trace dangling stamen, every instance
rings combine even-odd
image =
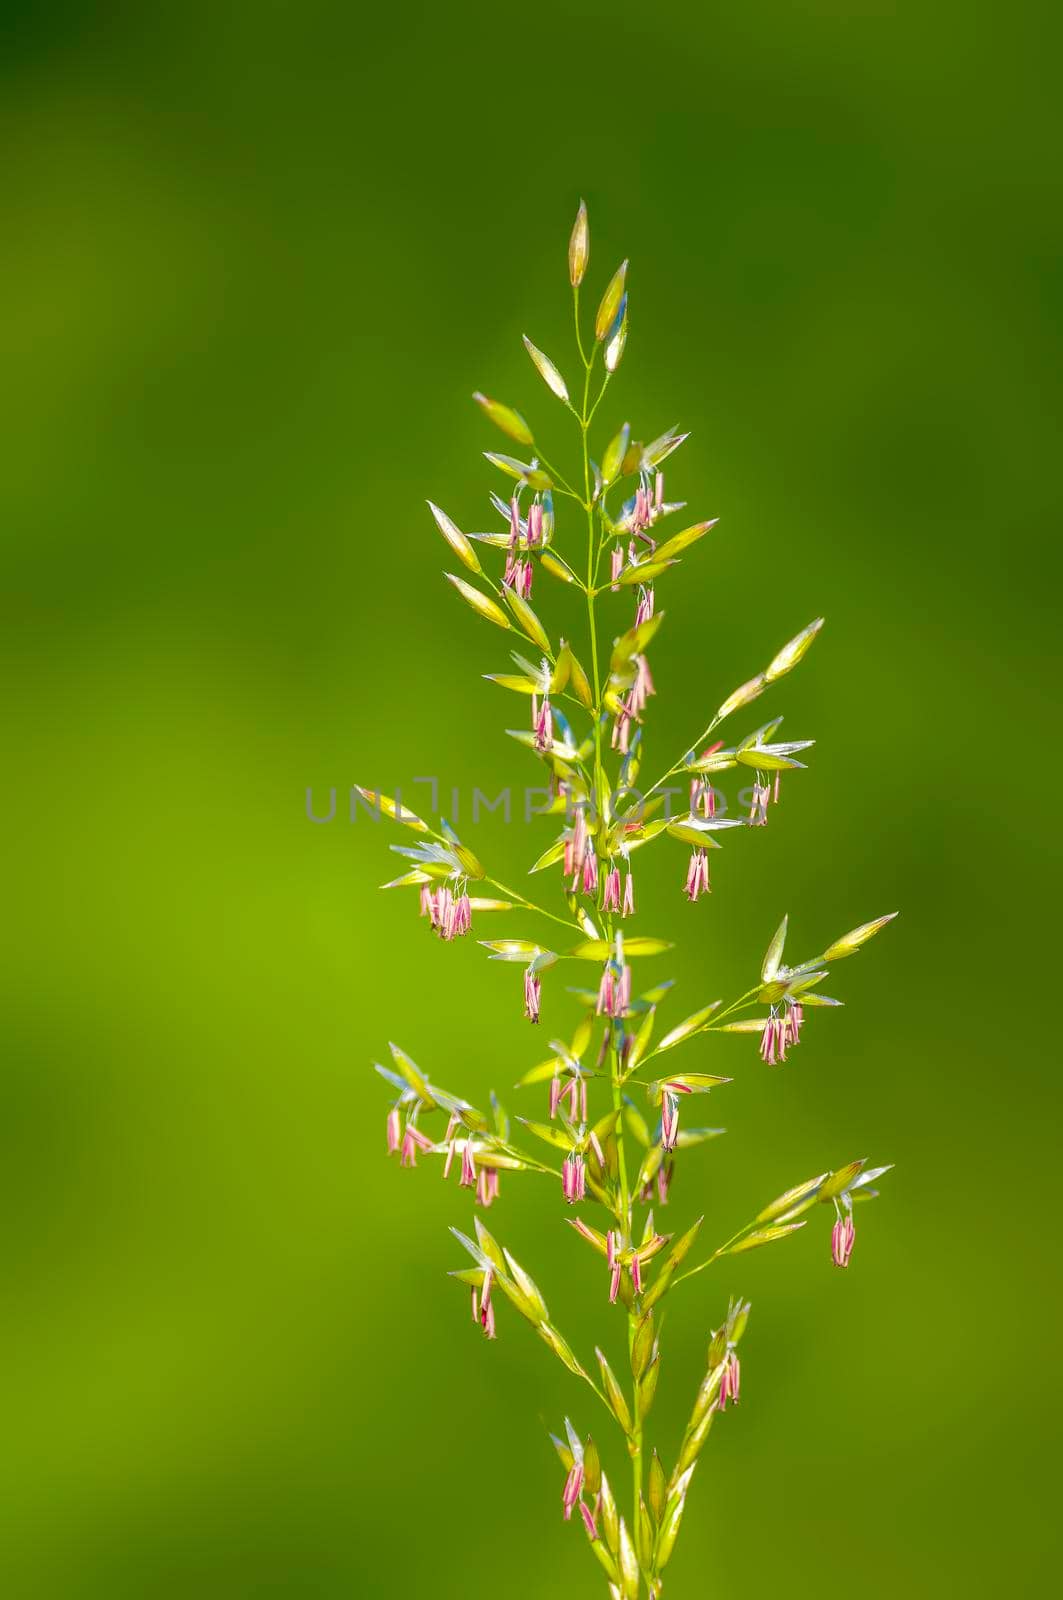
[[[630,697],[626,700],[622,699],[618,708],[611,738],[611,748],[620,750],[621,754],[626,755],[629,749],[630,737],[630,724],[632,717]]]
[[[740,1364],[736,1353],[731,1351],[721,1380],[718,1405],[721,1412],[725,1411],[728,1403],[738,1404],[740,1388]]]
[[[678,1097],[672,1091],[666,1090],[662,1100],[661,1139],[663,1148],[667,1151],[671,1151],[675,1149],[678,1137],[679,1113]]]
[[[565,843],[563,858],[563,874],[572,879],[571,888],[574,893],[577,888],[589,842],[584,810],[583,806],[577,806],[571,834]]]
[[[582,1461],[574,1463],[568,1474],[563,1490],[563,1512],[566,1521],[570,1519],[573,1508],[580,1499],[583,1483],[584,1471]]]
[[[634,656],[635,679],[625,702],[629,714],[637,717],[643,710],[649,697],[656,692],[646,657],[642,654]]]
[[[600,1044],[596,1062],[596,1066],[600,1068],[605,1060],[610,1047],[612,1030],[610,1026],[606,1026],[603,1031],[603,1036]]]
[[[778,1008],[773,1005],[770,1009],[770,1013],[764,1024],[760,1050],[761,1058],[769,1065],[774,1065],[785,1061],[788,1039],[787,1024],[778,1012]]]
[[[541,990],[541,978],[528,967],[524,975],[524,1015],[531,1023],[538,1023],[540,1016]]]
[[[708,818],[713,818],[716,813],[716,794],[711,782],[706,778],[695,777],[691,782],[690,795],[691,812]]]
[[[696,847],[692,853],[684,886],[684,892],[692,903],[696,901],[701,893],[711,893],[709,877],[708,856],[704,848]]]
[[[548,694],[543,696],[542,707],[539,707],[536,695],[532,697],[532,723],[535,736],[535,748],[541,752],[547,750],[552,743],[553,735],[552,713]]]
[[[442,1173],[444,1180],[448,1179],[456,1148],[456,1140],[455,1135],[461,1121],[456,1114],[452,1114],[449,1119],[447,1128],[442,1141],[446,1144],[447,1150]]]
[[[562,1173],[564,1198],[567,1203],[571,1204],[584,1200],[586,1179],[584,1157],[578,1152],[573,1152],[564,1160]]]
[[[471,901],[466,888],[462,892],[458,899],[455,910],[455,936],[462,937],[467,935],[471,927]]]
[[[428,1151],[433,1148],[432,1141],[415,1127],[407,1123],[401,1145],[400,1161],[403,1167],[416,1167],[416,1150]]]
[[[832,1260],[836,1266],[844,1268],[848,1266],[855,1240],[855,1228],[851,1211],[843,1217],[839,1216],[834,1225],[832,1232]]]
[[[623,963],[610,959],[604,968],[600,982],[597,1001],[597,1014],[617,1019],[623,1017],[630,1007],[631,997],[631,978],[630,969]]]

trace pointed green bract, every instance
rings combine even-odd
[[[728,1248],[726,1254],[738,1254],[756,1248],[787,1236],[806,1225],[802,1222],[796,1222],[789,1224],[780,1224],[756,1228]]]
[[[531,464],[525,463],[506,454],[494,452],[484,452],[484,457],[508,476],[537,490],[546,491],[552,488],[553,484],[549,474]]]
[[[370,807],[376,809],[390,819],[421,833],[430,832],[428,825],[417,816],[407,810],[405,806],[387,796],[359,785],[352,786],[360,794]]]
[[[659,561],[670,562],[691,546],[717,525],[718,519],[711,519],[691,526],[659,544],[655,552],[655,558]]]
[[[560,371],[545,353],[536,347],[527,336],[523,336],[523,342],[528,353],[536,368],[552,392],[567,405],[569,399],[568,388]]]
[[[426,1080],[408,1055],[396,1043],[390,1043],[389,1046],[393,1059],[404,1077],[417,1094],[426,1107],[432,1106],[434,1102]]]
[[[827,1175],[822,1173],[819,1177],[809,1180],[787,1191],[762,1210],[755,1219],[758,1224],[768,1223],[785,1215],[789,1217],[797,1215],[799,1211],[815,1203]]]
[[[569,242],[568,261],[570,282],[574,288],[578,288],[584,277],[589,258],[589,231],[587,207],[581,198]]]
[[[688,1017],[666,1034],[657,1047],[658,1053],[671,1049],[700,1030],[718,1008],[721,1003],[717,1000]]]
[[[484,674],[486,679],[514,692],[529,695],[534,695],[541,692],[541,686],[533,680],[521,675],[501,674]]]
[[[605,485],[610,485],[618,475],[627,452],[630,436],[629,424],[625,423],[621,429],[610,441],[603,456],[601,467],[602,480]]]
[[[526,421],[514,409],[477,391],[472,397],[493,423],[503,432],[520,444],[534,445],[534,437]]]
[[[616,271],[609,283],[600,303],[595,322],[595,336],[598,341],[605,339],[612,329],[623,299],[628,262],[624,260]]]
[[[442,510],[429,500],[428,505],[439,530],[459,559],[472,571],[477,574],[482,572],[480,562],[473,546],[468,539]]]
[[[784,916],[769,946],[762,965],[761,974],[762,980],[769,982],[774,979],[781,965],[788,925],[788,917]]]
[[[508,1249],[503,1249],[503,1255],[512,1280],[540,1320],[545,1320],[548,1316],[546,1304],[537,1286],[529,1275],[512,1256]]]
[[[468,605],[481,616],[500,627],[508,629],[511,625],[508,618],[497,603],[456,575],[445,573],[446,578],[455,588]]]
[[[648,1483],[648,1498],[650,1510],[656,1523],[660,1522],[664,1509],[667,1490],[666,1478],[661,1461],[655,1448],[652,1454]]]
[[[636,1550],[622,1516],[619,1525],[619,1558],[624,1600],[638,1600],[640,1585],[640,1572]]]
[[[845,1192],[857,1177],[866,1163],[866,1157],[852,1162],[832,1173],[823,1181],[820,1193],[821,1200],[829,1200]]]
[[[738,709],[750,703],[762,693],[768,682],[764,674],[760,674],[737,688],[722,704],[717,712],[716,720],[720,721]]]
[[[572,584],[578,581],[574,573],[556,553],[549,551],[544,551],[540,558],[540,563],[543,568],[566,584]]]
[[[822,959],[826,961],[840,959],[853,953],[897,916],[895,911],[856,928],[829,946]]]
[[[529,603],[508,586],[505,591],[505,598],[522,632],[536,643],[552,659],[552,651],[549,638],[544,627]]]
[[[621,585],[644,585],[652,582],[666,572],[673,562],[655,557],[651,560],[644,561],[635,565],[628,565],[618,576],[617,583]]]
[[[612,1370],[602,1349],[596,1349],[595,1353],[598,1361],[606,1397],[615,1416],[625,1434],[630,1434],[632,1430],[631,1415],[621,1387]]]
[[[823,624],[824,618],[820,617],[810,624],[784,646],[773,659],[766,671],[765,676],[768,682],[773,682],[788,672],[799,662],[810,647]]]

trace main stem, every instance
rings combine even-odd
[[[598,650],[596,612],[596,563],[594,504],[592,496],[588,432],[593,411],[589,411],[590,382],[596,349],[594,345],[589,360],[584,353],[579,324],[579,287],[574,290],[574,308],[577,342],[585,370],[582,406],[578,418],[581,430],[585,506],[588,532],[586,585],[594,699],[594,805],[601,826],[604,822],[604,796],[607,791],[603,776],[602,732],[603,700]],[[620,1212],[625,1243],[633,1248],[633,1197],[628,1182],[622,1114],[621,1064],[614,1026],[611,1022],[610,1057],[613,1107],[617,1115],[615,1135],[617,1141]],[[643,1474],[643,1441],[637,1380],[633,1380],[631,1412],[634,1429],[629,1439],[629,1451],[632,1461],[632,1513],[630,1525],[633,1539],[638,1530]],[[628,1312],[628,1337],[629,1367],[638,1315],[633,1303]],[[611,947],[615,933],[610,917],[607,921],[607,937]],[[600,869],[607,864],[600,860]]]

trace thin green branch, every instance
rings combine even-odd
[[[567,928],[574,928],[579,934],[584,932],[582,925],[574,920],[562,917],[538,905],[519,892],[505,885],[500,880],[487,876],[483,881],[510,897],[524,908],[537,913]]]

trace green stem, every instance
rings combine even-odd
[[[663,784],[683,767],[683,759],[677,761],[643,793],[643,802]],[[713,732],[721,719],[717,715],[710,723],[704,731],[686,748],[696,751],[698,745]]]
[[[484,882],[497,889],[502,893],[510,897],[524,908],[529,909],[567,928],[575,928],[577,932],[583,933],[582,926],[577,922],[560,916],[532,902],[517,891],[504,885],[501,881],[490,877],[485,877]]]
[[[573,291],[574,317],[577,345],[581,361],[586,369],[589,365],[584,349],[582,341],[579,316],[579,286],[575,285]]]
[[[585,501],[588,531],[587,560],[587,607],[590,638],[594,701],[594,774],[595,786],[594,805],[600,810],[603,787],[602,716],[602,687],[599,661],[595,607],[595,587],[600,546],[596,547],[588,436],[590,423],[608,384],[608,373],[593,407],[588,410],[591,376],[595,350],[587,360],[580,335],[577,291],[574,301],[577,341],[585,369],[582,407],[579,417],[581,432]],[[619,1190],[617,1212],[623,1220],[623,1232],[626,1245],[633,1246],[633,1197],[629,1184],[623,1128],[622,1067],[617,1043],[615,1023],[610,1023],[610,1055],[612,1099],[617,1118],[615,1134],[617,1145]],[[631,1406],[633,1427],[629,1442],[632,1465],[632,1513],[630,1526],[634,1537],[639,1524],[639,1509],[642,1493],[643,1453],[643,1431],[639,1411],[638,1381],[634,1379]],[[628,1312],[628,1340],[629,1362],[640,1312],[633,1303]],[[614,936],[613,921],[609,917],[606,927],[607,940],[612,947]]]
[[[611,374],[607,372],[604,378],[601,388],[587,417],[588,428],[593,419],[595,414],[604,396],[610,380]]]
[[[747,1222],[709,1257],[704,1261],[679,1276],[674,1280],[676,1285],[696,1275],[710,1266],[725,1253],[746,1233],[755,1225]]]
[[[708,1022],[680,1042],[684,1043],[716,1028],[727,1017],[755,1000],[762,986],[758,984],[713,1016]],[[650,1061],[663,1053],[658,1047],[647,1053],[638,1064],[640,1070]],[[650,1081],[631,1075],[623,1081],[640,1083]]]
[[[537,449],[536,452],[538,461],[554,479],[554,488],[581,503],[581,498],[578,493],[568,482],[556,467]]]

